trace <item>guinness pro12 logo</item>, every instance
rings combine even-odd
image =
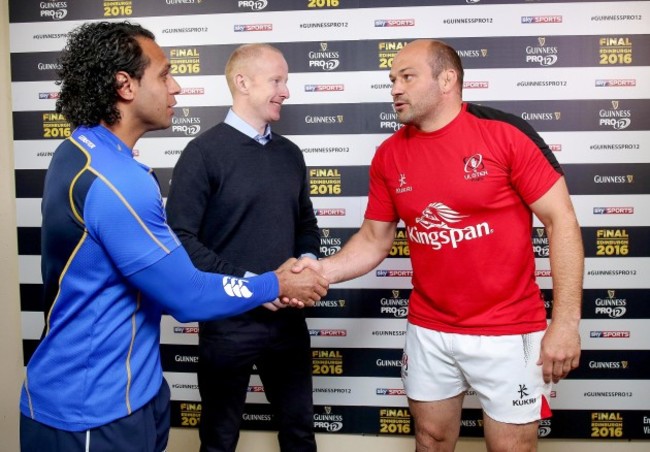
[[[340,63],[340,56],[339,51],[329,49],[329,46],[327,42],[321,42],[318,50],[309,52],[308,55],[310,68],[318,68],[324,71],[332,71],[339,67]]]
[[[201,122],[200,117],[191,116],[191,110],[188,108],[183,108],[181,117],[176,116],[172,117],[172,132],[181,134],[187,136],[195,136],[200,132],[201,128]]]

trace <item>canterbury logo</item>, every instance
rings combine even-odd
[[[227,294],[232,297],[245,298],[250,298],[253,294],[248,288],[245,284],[247,280],[240,279],[232,277],[226,276],[222,280],[224,289]]]

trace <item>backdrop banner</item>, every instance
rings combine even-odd
[[[45,173],[56,146],[72,133],[69,122],[55,111],[57,59],[69,31],[87,20],[130,20],[151,29],[171,62],[173,74],[182,87],[171,128],[147,134],[136,144],[135,157],[155,170],[166,197],[173,167],[187,142],[224,118],[231,101],[223,73],[226,59],[239,43],[269,42],[284,52],[290,68],[290,97],[274,130],[293,140],[302,150],[307,163],[312,197],[321,232],[322,255],[336,254],[361,224],[367,200],[369,164],[378,145],[400,127],[392,107],[388,74],[395,54],[412,39],[428,37],[445,40],[457,50],[465,67],[464,100],[506,110],[530,122],[550,146],[563,167],[581,227],[587,253],[581,331],[583,351],[580,367],[553,388],[551,404],[555,416],[540,423],[540,438],[650,439],[650,68],[650,1],[408,0],[80,0],[30,2],[10,0],[10,41],[23,345],[26,364],[42,333],[40,254],[40,201]],[[333,286],[326,298],[307,312],[313,350],[315,426],[317,432],[413,435],[413,423],[399,375],[412,273],[406,232],[400,226],[388,258],[366,276]],[[163,316],[161,340],[162,364],[172,392],[172,426],[197,427],[202,409],[196,379],[198,325]],[[270,430],[276,426],[258,374],[251,377],[243,423],[245,429]],[[553,303],[547,234],[536,218],[530,242],[536,256],[537,280],[544,295],[549,318]],[[466,395],[460,435],[473,438],[484,434],[479,399],[471,389]]]

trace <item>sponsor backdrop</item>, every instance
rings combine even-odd
[[[172,71],[182,87],[172,127],[143,137],[135,148],[136,158],[156,169],[165,197],[173,166],[188,141],[224,118],[230,101],[223,74],[226,57],[240,42],[271,42],[283,51],[289,63],[291,96],[275,129],[299,144],[307,162],[314,205],[322,231],[321,250],[324,255],[335,254],[361,224],[366,203],[369,164],[376,147],[399,126],[391,105],[388,71],[396,52],[415,37],[443,38],[457,49],[466,67],[464,99],[510,111],[530,122],[544,137],[563,166],[581,224],[586,251],[581,367],[553,389],[554,418],[542,421],[538,435],[551,438],[650,438],[650,71],[650,1],[605,2],[601,1],[427,0],[77,0],[29,2],[10,0],[10,22],[14,139],[22,314],[25,360],[29,358],[42,332],[43,316],[39,309],[41,282],[39,267],[40,207],[44,174],[55,147],[72,132],[64,117],[54,112],[59,87],[54,83],[57,58],[68,31],[84,21],[130,19],[151,29],[171,61]],[[335,287],[308,315],[313,349],[315,426],[318,432],[413,434],[413,424],[400,379],[400,364],[412,274],[406,232],[400,227],[388,259],[368,275]],[[162,323],[161,347],[164,370],[172,389],[173,426],[195,427],[200,421],[201,408],[195,373],[197,358],[197,324],[181,324],[166,315]],[[274,422],[259,377],[252,376],[243,424],[249,429],[271,430]],[[545,228],[536,220],[531,240],[537,263],[537,277],[550,311],[553,303]],[[478,398],[470,390],[464,405],[461,434],[470,437],[483,435]],[[512,404],[522,403],[522,394],[513,390]]]

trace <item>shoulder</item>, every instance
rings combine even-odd
[[[408,130],[410,126],[402,126],[395,132],[387,138],[380,144],[375,153],[375,157],[380,156],[387,156],[393,153],[398,151],[403,146],[405,141],[408,134]]]
[[[510,113],[491,107],[471,103],[467,103],[466,113],[468,117],[482,122],[483,125],[495,127],[501,127],[507,129],[514,128],[529,136],[537,134],[530,124],[520,117]]]
[[[300,150],[299,146],[289,139],[282,135],[272,132],[272,138],[277,144],[300,152]]]
[[[108,189],[129,198],[138,198],[160,192],[153,173],[153,170],[142,164],[134,160],[118,161],[119,165],[107,165],[93,166],[100,177],[99,178]]]
[[[215,125],[191,140],[187,144],[179,158],[179,163],[188,159],[209,159],[211,155],[215,155],[215,150],[219,150],[219,154],[221,155],[228,150],[238,146],[242,135],[230,126],[222,122]]]
[[[63,171],[78,172],[90,162],[91,158],[91,154],[81,147],[74,144],[70,139],[66,139],[59,144],[54,153],[48,168],[48,173]]]
[[[162,197],[159,186],[150,168],[133,161],[128,163],[121,162],[119,166],[108,167],[101,165],[93,168],[97,176],[88,190],[88,194],[84,203],[84,217],[89,228],[95,231],[116,223],[117,219],[133,218],[137,217],[143,218],[160,211],[159,207],[162,203]]]
[[[304,157],[302,151],[299,146],[289,139],[282,135],[276,134],[274,131],[272,134],[272,142],[275,147],[279,148],[286,153],[290,155],[294,158],[297,158],[304,162]]]
[[[233,128],[222,122],[213,126],[206,130],[196,137],[192,139],[189,143],[195,145],[214,144],[215,140],[234,139],[235,133],[234,135],[235,130]]]
[[[520,117],[494,108],[468,103],[466,112],[469,118],[474,118],[480,122],[482,127],[490,128],[490,134],[497,139],[513,143],[517,146],[533,150],[536,149],[540,151],[546,159],[558,172],[562,172],[559,163],[551,150],[544,140],[539,134],[527,121]]]
[[[480,119],[494,120],[501,121],[509,121],[517,118],[516,116],[510,113],[494,108],[483,105],[476,104],[472,103],[466,103],[466,112],[473,117]]]

